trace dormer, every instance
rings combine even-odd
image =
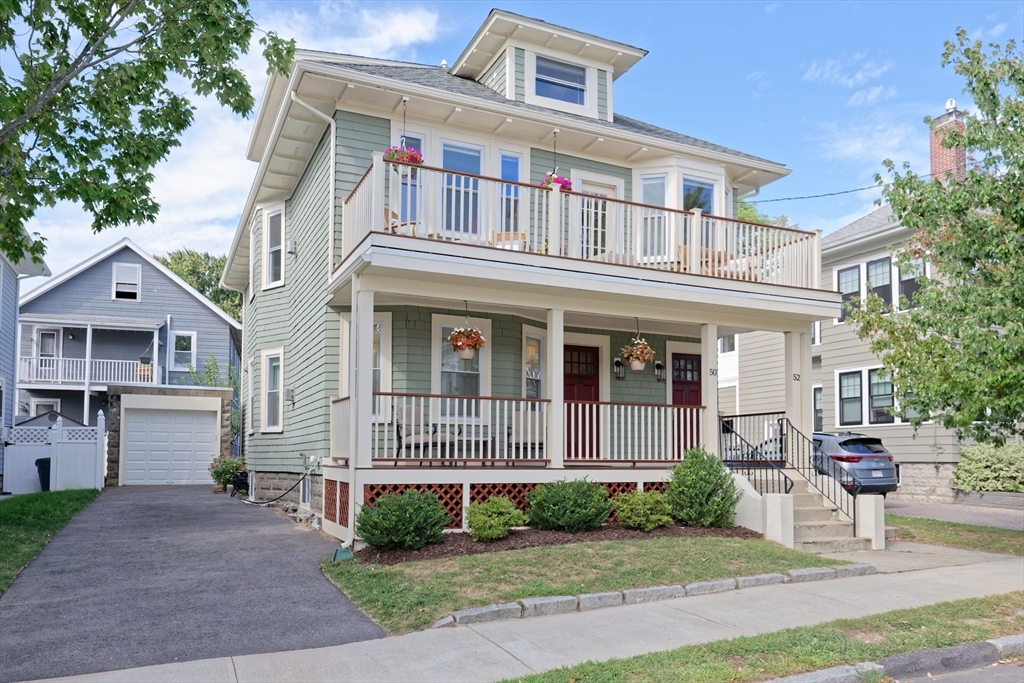
[[[495,8],[488,16],[469,44],[450,69],[451,74],[481,82],[511,100],[606,121],[613,120],[613,82],[647,54],[645,50]]]

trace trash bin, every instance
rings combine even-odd
[[[42,491],[50,491],[50,470],[51,458],[41,458],[36,460],[35,459],[40,486]]]

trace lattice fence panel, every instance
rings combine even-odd
[[[407,490],[431,493],[436,495],[443,508],[452,517],[453,521],[448,528],[461,528],[463,516],[463,493],[462,484],[367,484],[364,487],[364,505],[372,507],[380,497],[388,493],[400,494]]]
[[[337,498],[338,490],[337,481],[324,479],[324,516],[327,521],[337,523]]]
[[[338,482],[339,525],[348,528],[349,526],[349,482]]]
[[[478,484],[470,484],[470,502],[486,503],[492,496],[504,496],[509,498],[517,507],[521,511],[525,512],[527,507],[525,495],[537,488],[538,484],[534,483],[482,483]]]
[[[70,442],[89,442],[96,441],[97,437],[97,430],[94,428],[68,428],[64,430],[64,440]]]
[[[608,491],[609,497],[612,498],[620,494],[634,492],[637,490],[637,484],[634,482],[605,482],[604,485]]]
[[[44,427],[15,427],[10,430],[10,434],[11,442],[17,444],[43,444],[48,442],[48,436],[51,429]]]
[[[654,491],[662,493],[665,493],[666,489],[666,482],[662,481],[657,482],[644,482],[643,487],[644,492],[650,492]]]

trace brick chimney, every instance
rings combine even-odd
[[[955,127],[960,131],[964,131],[963,115],[956,107],[956,99],[949,99],[946,103],[946,113],[932,121],[930,136],[930,168],[932,179],[942,181],[950,171],[958,179],[963,179],[966,166],[966,157],[964,148],[944,148],[941,143],[946,131],[951,127]]]

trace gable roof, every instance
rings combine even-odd
[[[110,256],[126,248],[131,250],[194,297],[235,329],[241,329],[241,324],[196,290],[189,284],[158,261],[131,240],[126,237],[53,278],[43,285],[21,297],[19,307],[23,306],[95,265]]]
[[[822,242],[822,250],[826,251],[843,246],[856,241],[869,238],[889,231],[893,229],[903,227],[892,217],[892,208],[888,205],[883,205],[882,207],[823,237]]]

